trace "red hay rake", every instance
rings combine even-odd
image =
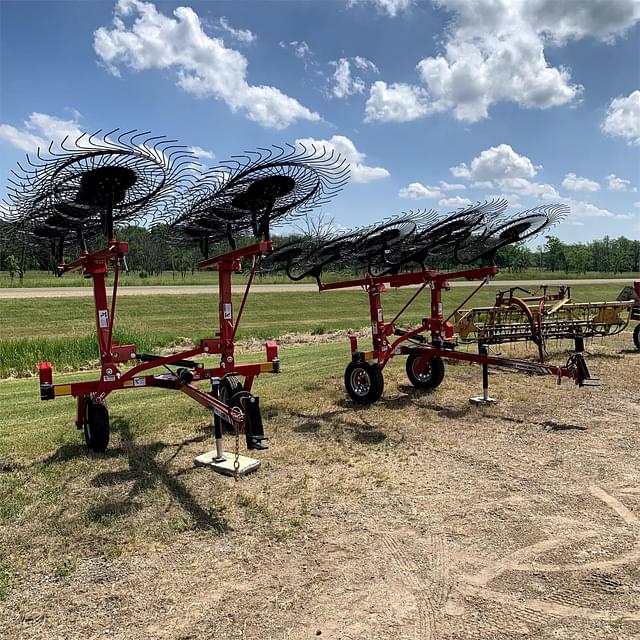
[[[490,356],[486,345],[482,344],[479,354],[456,351],[457,342],[451,321],[452,314],[445,318],[441,293],[449,289],[449,279],[462,278],[469,280],[484,279],[471,295],[475,294],[486,281],[497,273],[497,267],[491,267],[444,273],[428,270],[407,274],[382,276],[332,283],[320,283],[319,290],[325,291],[359,286],[368,294],[373,348],[368,351],[359,350],[357,338],[350,335],[351,362],[346,368],[344,380],[347,392],[354,401],[360,403],[372,403],[381,397],[384,387],[383,370],[392,358],[401,355],[407,356],[406,371],[408,379],[415,388],[424,390],[437,388],[442,382],[445,374],[444,359],[472,362],[483,365],[485,372],[483,379],[483,402],[489,402],[486,366],[495,366],[513,369],[524,373],[555,376],[559,383],[562,378],[570,378],[581,387],[590,377],[582,352],[571,353],[566,365],[558,366],[522,360]],[[408,302],[389,322],[385,322],[381,297],[387,286],[397,288],[411,285],[419,285],[418,289]],[[430,292],[430,315],[422,320],[419,326],[409,329],[400,328],[397,323],[409,307],[427,287]]]
[[[200,262],[199,268],[217,268],[219,272],[218,292],[219,332],[215,338],[202,340],[196,347],[166,356],[139,354],[134,344],[116,345],[112,338],[115,318],[119,277],[128,249],[125,242],[111,241],[106,249],[84,254],[75,262],[59,265],[62,273],[81,269],[84,277],[92,279],[100,362],[100,377],[96,380],[64,384],[53,384],[51,363],[40,363],[39,370],[41,399],[48,400],[63,396],[77,397],[76,427],[84,430],[88,446],[95,451],[105,451],[109,441],[109,424],[105,401],[108,395],[118,390],[154,387],[181,391],[236,428],[244,427],[247,449],[264,449],[264,435],[258,398],[250,394],[255,377],[261,373],[278,373],[280,369],[277,347],[274,341],[266,342],[266,361],[258,363],[236,364],[234,357],[234,340],[255,271],[255,260],[244,293],[239,315],[234,321],[231,287],[232,274],[242,271],[242,259],[258,257],[272,248],[270,240]],[[214,380],[219,387],[218,394],[204,392],[193,384],[203,380]],[[220,355],[219,367],[205,368],[203,362],[195,362],[192,357]],[[110,267],[115,278],[109,306],[105,278]],[[117,366],[131,362],[141,362],[123,372]],[[168,373],[158,374],[146,373],[159,367],[168,368]],[[244,385],[240,384],[235,376],[245,376]],[[169,367],[178,367],[175,372]]]
[[[483,365],[483,396],[471,400],[478,403],[488,403],[488,365],[504,367],[530,374],[554,375],[560,383],[562,378],[570,378],[581,387],[591,378],[580,345],[569,356],[566,364],[561,366],[490,356],[487,343],[480,344],[480,354],[456,351],[458,342],[451,319],[497,271],[497,267],[490,266],[445,272],[425,267],[425,263],[451,259],[462,264],[485,260],[492,262],[496,251],[501,247],[538,233],[558,220],[566,212],[562,206],[548,205],[507,218],[503,215],[507,202],[500,200],[476,205],[440,218],[432,211],[403,214],[382,224],[320,239],[305,239],[279,248],[267,261],[284,270],[295,281],[309,275],[315,277],[320,291],[359,287],[368,294],[371,325],[372,350],[360,350],[355,336],[351,336],[351,362],[346,368],[344,382],[348,395],[357,403],[373,403],[381,397],[384,387],[383,371],[390,360],[399,355],[407,356],[406,369],[409,380],[417,389],[436,389],[444,379],[444,359],[473,362]],[[454,312],[445,317],[442,296],[452,278],[483,281]],[[417,290],[391,321],[385,322],[381,295],[388,287],[397,288],[417,285]],[[398,325],[402,316],[428,287],[430,294],[429,313],[417,327],[406,329]],[[322,282],[322,271],[330,265],[339,269],[347,265],[366,270],[366,277],[327,283]],[[418,264],[419,270],[407,273],[400,272]]]
[[[156,388],[181,391],[212,412],[217,449],[196,459],[234,477],[257,468],[259,461],[239,455],[239,433],[244,431],[247,450],[267,449],[258,398],[251,393],[255,378],[262,373],[280,373],[277,343],[267,340],[265,361],[239,364],[235,360],[235,339],[254,277],[263,257],[271,251],[270,225],[323,204],[340,191],[350,175],[348,164],[336,153],[303,145],[263,149],[235,158],[210,171],[200,172],[191,155],[173,141],[131,131],[118,134],[116,129],[104,135],[81,136],[71,146],[65,138],[55,151],[52,144],[47,152],[14,173],[10,194],[11,202],[2,207],[2,218],[24,242],[50,242],[60,275],[77,270],[92,281],[100,370],[99,379],[54,385],[52,365],[48,361],[39,363],[40,395],[44,401],[70,395],[77,399],[76,427],[83,430],[87,446],[98,453],[106,451],[111,433],[106,398],[115,391]],[[199,244],[205,257],[197,268],[218,270],[218,331],[214,337],[200,340],[198,346],[168,355],[139,354],[135,344],[117,344],[113,336],[120,273],[126,267],[127,243],[116,239],[116,227],[134,220],[146,226],[164,225],[170,241],[180,244]],[[233,313],[232,276],[249,264],[249,275],[237,316]],[[222,448],[222,422],[234,429],[237,442],[232,462]],[[79,258],[67,263],[62,257],[74,238],[79,244]],[[229,242],[231,250],[209,258],[209,246]],[[237,249],[236,237],[253,235],[259,242]],[[203,356],[219,356],[219,366],[205,367]],[[106,278],[108,271],[113,271],[113,287],[108,300]],[[107,246],[89,251],[88,240],[99,243],[101,238]],[[211,384],[209,392],[196,386],[205,380]]]

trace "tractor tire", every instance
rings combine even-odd
[[[351,399],[358,404],[370,404],[378,400],[381,396],[384,389],[384,379],[381,371],[378,365],[365,362],[359,363],[350,362],[345,371],[344,380],[346,390]]]
[[[640,350],[640,323],[636,325],[636,326],[633,333],[633,340],[635,345],[638,350]]]
[[[99,453],[104,453],[108,447],[110,434],[109,416],[106,404],[96,402],[92,399],[87,399],[85,405],[85,423],[83,428],[85,440],[88,447],[93,451]]]
[[[423,390],[431,390],[436,388],[442,383],[445,373],[444,362],[440,356],[434,356],[428,359],[417,354],[412,354],[407,358],[406,365],[406,372],[409,380],[415,388]]]

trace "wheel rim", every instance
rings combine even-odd
[[[412,370],[415,377],[418,381],[423,382],[427,382],[431,379],[433,374],[432,369],[431,360],[428,360],[425,367],[419,372],[416,367],[420,360],[420,358],[416,358],[412,364]]]
[[[357,396],[362,397],[366,396],[369,392],[371,388],[371,378],[369,374],[365,369],[357,368],[351,373],[350,382],[351,387]]]

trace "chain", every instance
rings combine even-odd
[[[240,432],[238,416],[237,414],[233,416],[233,420],[235,435],[235,449],[233,467],[234,475],[234,479],[237,483],[240,479],[239,471],[240,465],[239,459],[240,453]]]

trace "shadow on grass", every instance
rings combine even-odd
[[[202,434],[186,440],[179,444],[174,453],[165,461],[159,462],[157,458],[159,453],[171,445],[156,442],[147,444],[136,443],[127,421],[117,417],[111,420],[111,430],[120,434],[122,445],[115,453],[126,455],[130,469],[98,474],[92,481],[93,486],[107,486],[134,482],[123,500],[110,502],[89,511],[88,518],[100,522],[128,514],[139,508],[136,502],[138,496],[161,484],[168,490],[172,497],[192,518],[195,528],[215,531],[221,533],[227,530],[228,525],[220,511],[204,509],[174,473],[170,472],[168,465],[186,445],[205,440],[208,435]]]
[[[18,471],[25,467],[20,463],[14,462],[10,460],[5,460],[7,461],[0,460],[0,473],[10,473]]]
[[[522,425],[526,427],[533,426],[541,426],[546,431],[564,431],[573,430],[584,431],[588,430],[587,427],[554,421],[552,420],[548,420],[541,422],[532,422],[528,419],[501,415],[496,415],[495,419],[506,422]]]
[[[347,434],[351,436],[354,441],[362,444],[375,445],[380,444],[389,438],[387,433],[378,425],[369,419],[367,412],[368,406],[361,406],[346,400],[341,400],[337,403],[339,408],[318,414],[308,414],[297,411],[291,411],[290,415],[303,421],[292,428],[295,433],[316,435],[320,437],[326,437],[326,433],[321,433],[323,425],[330,427],[332,435],[338,438]],[[355,424],[347,418],[355,418],[362,424]],[[400,440],[404,440],[404,435]]]
[[[573,430],[586,431],[587,427],[565,423],[562,423],[550,420],[540,423],[545,431],[560,431]]]
[[[588,358],[591,360],[622,360],[625,353],[639,353],[635,350],[622,350],[619,352],[614,354],[612,353],[589,353]]]
[[[221,533],[227,530],[228,526],[221,512],[202,507],[178,477],[184,472],[174,472],[169,469],[169,464],[187,445],[203,441],[210,437],[207,427],[199,434],[176,445],[156,442],[141,445],[135,441],[128,422],[120,417],[112,417],[110,422],[111,432],[120,434],[121,446],[108,449],[104,454],[92,453],[84,443],[68,443],[61,446],[52,454],[36,464],[45,466],[64,463],[71,460],[85,458],[116,459],[127,457],[129,469],[100,473],[93,478],[91,482],[94,486],[112,486],[133,483],[124,499],[103,503],[88,510],[87,515],[89,520],[106,526],[140,508],[136,501],[137,497],[161,484],[168,490],[172,497],[191,517],[195,528],[215,531]],[[158,454],[170,447],[176,449],[169,458],[163,461],[158,461]]]

